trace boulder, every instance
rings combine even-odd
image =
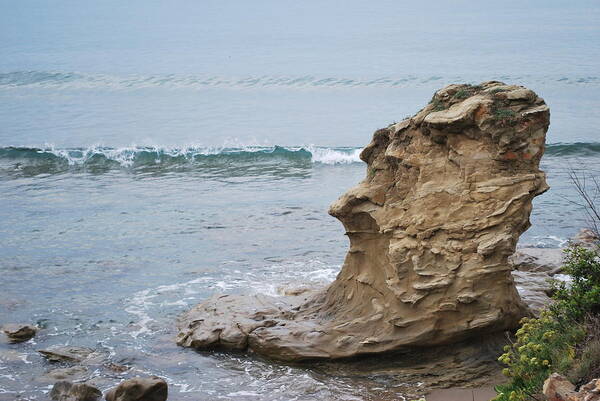
[[[16,343],[27,341],[35,336],[38,330],[35,326],[22,324],[7,324],[2,326],[2,331],[4,332],[11,342]]]
[[[91,356],[94,352],[94,350],[89,348],[84,347],[68,346],[58,346],[38,351],[51,362],[64,362],[79,363],[85,360]]]
[[[526,247],[522,248],[518,248],[516,252],[508,258],[514,270],[525,272],[538,272],[545,273],[550,276],[559,273],[562,269],[562,265],[564,261],[564,250],[561,248],[543,248]]]
[[[163,379],[156,377],[146,378],[136,377],[124,381],[114,388],[108,391],[105,397],[107,401],[163,401],[167,400],[168,392],[168,385]]]
[[[579,391],[580,396],[583,401],[600,401],[600,379],[594,379],[581,387]]]
[[[98,389],[84,383],[74,384],[67,381],[60,381],[55,383],[50,393],[50,399],[57,401],[97,401],[101,399],[103,393]]]
[[[340,273],[331,285],[318,291],[291,297],[241,296],[215,295],[183,315],[178,322],[178,345],[199,348],[249,349],[271,358],[289,361],[323,358],[333,359],[453,343],[472,337],[516,328],[521,317],[531,313],[518,295],[511,273],[513,268],[507,258],[514,253],[519,235],[528,228],[533,198],[549,189],[544,174],[539,168],[549,124],[549,110],[542,99],[530,90],[497,82],[487,82],[480,85],[451,85],[438,91],[428,105],[414,116],[376,131],[370,144],[365,147],[360,156],[367,165],[367,177],[330,206],[329,213],[341,221],[350,240],[350,247]]]
[[[547,401],[600,401],[600,379],[595,379],[584,385],[577,391],[575,391],[575,387],[568,379],[557,373],[553,373],[545,381],[543,387],[543,393]]]

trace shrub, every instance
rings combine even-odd
[[[521,322],[522,326],[516,333],[516,340],[513,344],[505,346],[504,353],[498,360],[507,366],[502,373],[510,378],[509,382],[496,387],[498,394],[496,401],[522,401],[536,398],[535,394],[539,393],[545,379],[553,372],[559,372],[578,381],[598,369],[600,342],[597,333],[598,314],[600,310],[600,254],[598,248],[590,249],[572,245],[566,251],[566,259],[563,270],[573,278],[569,286],[564,283],[555,284],[554,305],[541,312],[540,318],[534,319],[524,318]]]
[[[572,278],[572,283],[568,286],[564,283],[556,284],[553,298],[557,301],[552,307],[556,313],[562,313],[573,317],[580,320],[588,313],[597,314],[600,310],[600,256],[597,248],[590,249],[579,246],[573,246],[566,249],[566,261],[563,267],[564,273],[569,274]]]

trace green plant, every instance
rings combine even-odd
[[[513,111],[509,109],[496,109],[494,112],[494,117],[499,120],[511,119],[515,117],[516,113]]]
[[[446,109],[446,106],[439,100],[434,98],[433,100],[432,98],[432,102],[430,102],[433,106],[433,111],[438,112],[436,111],[441,111]]]
[[[534,394],[538,393],[544,381],[552,371],[566,371],[572,366],[575,356],[575,344],[585,336],[585,332],[581,325],[570,319],[557,318],[552,312],[547,310],[537,319],[523,318],[521,327],[516,334],[516,341],[511,345],[505,346],[505,352],[498,360],[507,366],[503,370],[503,374],[511,379],[507,384],[501,385],[496,388],[499,394],[495,399],[499,401],[522,401],[535,398]]]
[[[463,89],[458,90],[453,96],[456,99],[463,99],[469,97],[471,94],[471,92],[467,90]]]
[[[551,372],[558,372],[579,379],[589,376],[589,372],[599,368],[600,358],[600,339],[595,334],[600,324],[589,324],[590,320],[597,322],[600,309],[600,251],[599,247],[589,248],[572,245],[565,251],[566,255],[563,271],[573,278],[569,286],[564,283],[554,283],[554,304],[542,312],[538,319],[523,318],[522,325],[516,333],[516,341],[511,345],[507,345],[498,360],[507,366],[503,370],[503,374],[510,378],[510,382],[496,387],[498,394],[496,401],[520,401],[536,399],[535,394],[539,392],[544,381]]]
[[[567,376],[572,383],[579,384],[584,384],[595,378],[600,377],[600,326],[597,319],[592,319],[595,323],[588,322],[586,325],[586,330],[588,334],[588,337],[578,351],[573,365]]]
[[[600,313],[600,256],[597,248],[587,248],[579,246],[571,246],[565,250],[566,257],[563,272],[571,276],[572,281],[568,287],[565,283],[555,283],[554,287],[555,291],[553,298],[557,301],[552,307],[556,314],[564,314],[580,320],[588,313],[595,314]]]

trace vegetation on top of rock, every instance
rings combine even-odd
[[[447,107],[444,103],[437,99],[433,99],[431,103],[432,103],[433,107],[433,111],[437,112],[438,111],[442,111],[446,109]]]
[[[512,118],[516,116],[515,112],[509,109],[498,109],[494,111],[494,117],[497,119],[505,119]]]

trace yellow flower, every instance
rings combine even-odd
[[[510,377],[511,376],[510,369],[506,368],[505,367],[502,371],[503,375],[507,377]]]
[[[542,365],[547,366],[549,366],[549,361],[547,360],[543,360]]]

